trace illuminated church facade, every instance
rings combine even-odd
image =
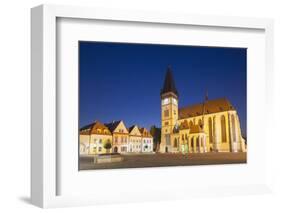
[[[168,68],[163,87],[161,91],[161,141],[159,151],[163,153],[176,153],[180,152],[185,153],[225,152],[246,152],[245,141],[242,136],[239,119],[237,112],[230,102],[225,98],[210,100],[206,97],[203,103],[195,104],[187,107],[179,108],[178,104],[179,100],[179,96],[173,77],[171,68]]]

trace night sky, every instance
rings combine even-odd
[[[134,124],[148,128],[152,125],[156,125],[160,127],[161,112],[160,91],[163,85],[166,71],[169,65],[171,66],[177,89],[179,93],[179,107],[182,107],[202,102],[207,90],[209,100],[224,97],[228,99],[236,109],[239,115],[243,135],[246,136],[246,62],[247,50],[244,48],[223,48],[188,46],[136,44],[100,42],[85,42],[79,41],[79,93],[80,97],[79,110],[80,127],[97,120],[105,123],[114,120],[123,120],[128,127]]]

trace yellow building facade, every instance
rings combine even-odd
[[[112,135],[110,131],[105,125],[98,121],[95,122],[80,129],[80,142],[79,140],[80,148],[80,154],[83,155],[93,155],[98,154],[111,153],[111,148],[110,148],[106,148],[106,144],[110,144],[112,148]]]
[[[160,152],[165,153],[169,152],[174,153],[180,152],[187,153],[221,152],[246,152],[245,141],[242,136],[240,126],[239,117],[236,110],[226,98],[222,98],[213,100],[206,100],[202,103],[180,108],[178,107],[179,97],[172,74],[170,67],[166,74],[164,85],[161,91],[161,137]]]
[[[139,128],[136,124],[129,128],[126,128],[125,123],[121,120],[119,121],[113,121],[109,123],[104,124],[98,121],[96,121],[91,124],[85,126],[80,129],[79,137],[80,155],[93,155],[109,153],[119,153],[123,154],[130,153],[153,153],[153,137],[146,128]]]

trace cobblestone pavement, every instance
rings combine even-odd
[[[126,155],[122,155],[124,161],[113,163],[103,163],[97,164],[93,163],[93,157],[80,157],[80,170],[105,169],[131,168],[155,167],[172,166],[183,166],[200,165],[221,164],[225,164],[246,163],[246,153],[196,153],[186,155],[180,154],[162,154],[156,153],[158,154],[142,154]]]

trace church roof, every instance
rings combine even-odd
[[[229,101],[225,98],[222,98],[218,99],[205,101],[205,114],[209,114],[226,111],[231,110],[235,110],[235,109]],[[188,118],[193,117],[199,116],[203,114],[203,103],[199,103],[201,104],[197,104],[181,108],[178,110],[179,118],[180,119]]]
[[[165,93],[171,92],[178,96],[178,92],[176,88],[175,83],[173,76],[171,67],[168,67],[165,78],[164,84],[162,89],[161,90],[161,95]]]

